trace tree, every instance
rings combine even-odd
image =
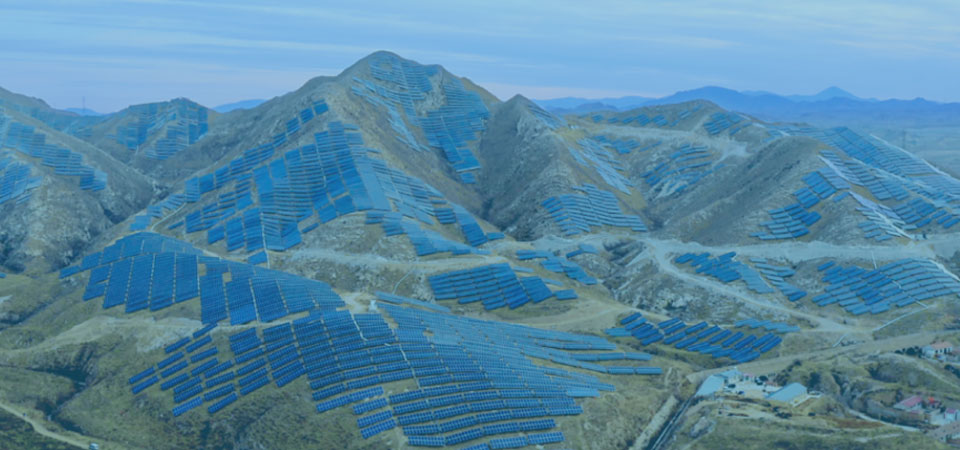
[[[814,372],[810,374],[810,377],[808,383],[808,387],[813,388],[818,387],[821,381],[821,376],[818,372]]]

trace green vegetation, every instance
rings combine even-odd
[[[77,447],[41,435],[35,432],[30,424],[23,420],[1,409],[0,410],[0,444],[6,449],[41,450],[73,450]]]

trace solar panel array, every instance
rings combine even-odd
[[[828,284],[825,293],[813,297],[812,301],[820,306],[836,304],[855,316],[866,313],[877,314],[887,311],[892,307],[904,307],[916,302],[938,297],[952,295],[960,295],[960,284],[955,277],[945,272],[933,261],[916,259],[901,259],[871,270],[855,266],[845,267],[827,262],[817,268],[822,274],[822,281]]]
[[[592,375],[559,367],[565,366],[599,373],[659,375],[660,368],[631,365],[631,361],[650,361],[649,354],[612,352],[616,348],[605,339],[462,317],[441,312],[377,303],[375,309],[383,313],[352,314],[348,311],[312,311],[305,317],[262,329],[251,328],[229,335],[229,349],[213,346],[208,327],[165,347],[165,359],[129,378],[132,392],[139,395],[156,384],[173,395],[175,417],[205,405],[208,413],[214,415],[270,383],[281,389],[303,378],[296,386],[309,387],[319,413],[350,407],[362,439],[400,427],[410,446],[449,446],[489,438],[489,448],[497,448],[509,439],[534,445],[563,441],[553,418],[582,414],[577,398],[596,397],[615,388]],[[618,366],[599,364],[618,361],[629,362]],[[537,359],[551,361],[552,367],[543,366]],[[395,383],[415,381],[415,387]]]
[[[383,160],[374,157],[379,151],[364,147],[362,138],[353,126],[332,121],[325,132],[315,134],[315,143],[287,151],[273,160],[276,146],[272,144],[249,150],[243,156],[210,174],[187,180],[186,201],[197,202],[206,193],[222,187],[233,189],[218,195],[214,201],[186,216],[185,227],[187,233],[206,231],[209,245],[224,241],[228,252],[241,249],[251,252],[266,250],[283,251],[301,243],[303,233],[316,228],[316,223],[327,223],[339,217],[359,211],[368,211],[368,223],[382,223],[389,234],[408,234],[420,255],[449,251],[459,254],[472,252],[463,246],[449,241],[431,230],[421,229],[418,224],[399,217],[416,219],[425,224],[433,224],[435,219],[442,224],[458,223],[467,243],[475,247],[490,240],[477,221],[463,208],[447,203],[439,192],[423,182],[389,166]],[[318,220],[301,228],[300,224],[309,223],[312,217]]]
[[[749,290],[762,294],[775,292],[764,280],[759,273],[748,265],[734,260],[736,252],[730,252],[714,258],[710,258],[710,253],[705,252],[700,254],[686,253],[675,258],[674,263],[680,265],[687,264],[696,268],[696,273],[709,276],[726,284],[736,281],[743,281]]]
[[[439,312],[449,313],[450,309],[445,306],[433,303],[389,293],[378,291],[375,293],[378,300],[381,301],[393,304],[401,305],[405,304],[424,308]]]
[[[691,108],[683,109],[678,115],[678,120],[683,120],[689,117],[693,114],[702,109],[703,105],[701,104],[697,104]]]
[[[706,321],[689,326],[677,318],[668,319],[655,324],[647,320],[639,313],[634,313],[620,320],[620,327],[605,330],[608,335],[619,337],[632,336],[645,346],[657,343],[661,345],[670,345],[677,349],[709,355],[714,358],[727,358],[736,363],[745,363],[755,359],[779,345],[783,339],[773,333],[760,336],[745,333],[740,331],[734,332],[716,325],[711,326]]]
[[[563,273],[568,277],[587,285],[594,285],[598,283],[598,280],[588,274],[578,265],[574,262],[566,259],[560,258],[547,251],[519,250],[515,253],[520,261],[536,259],[543,259],[540,263],[543,268],[555,273]],[[567,258],[570,258],[585,253],[591,253],[595,254],[597,249],[587,244],[581,244],[581,247],[574,251],[567,254]]]
[[[512,310],[531,302],[538,303],[555,296],[542,278],[534,276],[528,277],[518,277],[514,270],[507,263],[502,263],[448,272],[427,278],[437,300],[457,300],[459,304],[481,302],[487,311],[507,306]]]
[[[197,141],[208,132],[207,109],[185,99],[176,99],[166,103],[155,103],[132,106],[128,109],[135,120],[131,122],[118,126],[112,138],[130,150],[143,151],[144,155],[152,159],[165,160]],[[150,146],[144,147],[157,133],[164,133],[162,137],[158,137]]]
[[[658,140],[646,145],[632,138],[624,139],[619,139],[602,135],[597,135],[590,138],[603,146],[611,148],[619,154],[629,154],[634,151],[643,152],[657,147],[662,144],[663,140]]]
[[[747,121],[741,116],[735,113],[725,112],[717,112],[712,114],[709,121],[705,122],[703,126],[711,136],[715,136],[729,129],[728,135],[733,136],[741,130],[752,124],[752,122]]]
[[[29,165],[18,162],[11,156],[4,152],[0,152],[0,207],[9,201],[15,204],[22,203],[28,201],[32,195],[32,191],[42,184],[42,177],[37,177],[31,176],[31,170]],[[2,134],[3,121],[0,115],[0,134]]]
[[[687,143],[676,148],[668,156],[667,160],[659,163],[652,169],[640,174],[648,186],[656,189],[663,194],[681,193],[724,165],[716,163],[713,153],[709,153],[707,146],[697,146]]]
[[[129,228],[132,231],[142,231],[147,229],[150,225],[153,219],[161,219],[167,214],[178,209],[186,203],[186,196],[180,193],[170,195],[162,201],[152,205],[148,206],[145,213],[135,216]]]
[[[0,143],[31,157],[40,159],[41,165],[52,168],[56,175],[75,177],[80,177],[79,185],[82,190],[97,191],[105,189],[107,185],[107,174],[83,163],[83,155],[51,143],[46,142],[47,135],[36,131],[35,127],[14,121],[0,111]],[[19,164],[11,165],[9,180],[5,174],[2,182],[10,184],[9,193],[20,192],[17,196],[22,198],[26,193],[39,185],[38,179],[24,174],[22,168],[18,168]],[[0,199],[4,194],[0,192]],[[4,184],[0,189],[6,188]]]
[[[153,233],[137,233],[123,238],[99,252],[88,255],[77,265],[61,270],[61,278],[89,270],[90,275],[83,297],[85,301],[104,296],[103,309],[124,305],[126,314],[146,309],[154,311],[200,297],[202,323],[210,324],[229,319],[232,326],[253,321],[269,322],[292,314],[315,309],[333,309],[345,305],[340,298],[326,283],[301,278],[285,273],[203,255],[201,251],[184,242]]]
[[[468,143],[477,139],[477,134],[485,129],[485,121],[489,116],[489,112],[477,93],[466,90],[458,78],[444,78],[442,88],[447,103],[435,110],[427,111],[426,117],[421,117],[419,122],[430,146],[443,151],[448,161],[461,176],[461,181],[467,182],[473,177],[472,173],[465,177],[468,171],[478,170],[481,165],[469,148]]]
[[[386,236],[407,235],[411,242],[417,255],[424,256],[448,252],[454,255],[475,254],[490,254],[489,250],[477,249],[461,243],[452,241],[434,230],[421,228],[420,224],[403,216],[401,212],[368,211],[365,224],[380,224]]]
[[[579,243],[577,249],[570,252],[567,252],[565,256],[569,259],[582,254],[598,254],[599,250],[594,246],[589,244],[583,243]]]
[[[830,166],[807,174],[802,179],[807,186],[792,193],[798,201],[783,208],[767,210],[773,220],[761,223],[768,231],[754,232],[750,236],[765,240],[795,239],[810,233],[810,227],[822,218],[820,212],[810,210],[823,199],[827,199],[842,190],[846,191],[850,189],[850,185],[835,171]]]
[[[385,108],[388,114],[388,120],[394,132],[394,137],[399,141],[414,150],[420,151],[429,149],[420,143],[408,126],[400,110],[404,111],[407,117],[415,117],[416,113],[412,103],[414,99],[423,101],[424,97],[422,93],[400,93],[373,82],[354,77],[355,85],[351,87],[352,92],[373,105]],[[413,112],[407,113],[407,107]]]
[[[406,121],[421,128],[430,147],[440,150],[459,175],[462,182],[469,184],[477,182],[475,172],[481,165],[469,147],[469,143],[477,139],[477,134],[485,129],[485,121],[489,116],[489,112],[478,94],[466,89],[460,80],[452,77],[445,77],[439,82],[444,102],[433,109],[425,106],[426,94],[434,90],[429,78],[440,72],[436,66],[425,66],[402,60],[394,55],[378,54],[370,60],[370,71],[376,82],[354,78],[355,84],[351,91],[375,105],[386,106],[390,117],[391,126],[398,132],[398,139],[417,151],[423,148],[407,127],[399,111],[403,111]],[[423,115],[417,112],[418,105],[425,110]]]
[[[628,228],[633,231],[644,232],[649,231],[638,215],[625,215],[620,208],[617,198],[610,192],[601,190],[590,183],[576,188],[583,194],[565,194],[544,200],[542,204],[566,236],[591,232],[592,227],[608,226]]]
[[[536,117],[539,119],[551,129],[555,129],[567,126],[566,121],[562,118],[549,112],[532,102],[527,105],[529,111]]]
[[[577,161],[584,165],[592,165],[597,172],[607,184],[629,195],[631,193],[630,188],[636,185],[621,173],[627,170],[604,146],[592,139],[582,139],[577,142],[582,148],[578,155],[577,150],[570,148],[570,151],[574,156]]]
[[[764,258],[751,258],[751,261],[766,278],[773,285],[791,301],[796,301],[806,296],[807,292],[787,282],[786,279],[794,275],[796,271],[790,268],[771,264]]]
[[[834,199],[838,201],[850,194],[859,202],[858,210],[868,219],[860,224],[867,238],[882,241],[902,236],[908,237],[907,231],[935,229],[939,227],[947,229],[960,222],[960,215],[954,212],[960,205],[960,181],[940,172],[921,159],[874,138],[861,136],[846,128],[823,130],[812,128],[780,127],[782,133],[812,137],[844,153],[848,159],[833,151],[821,151],[821,157],[835,172],[836,178],[847,184],[865,187],[876,200],[871,200],[854,192],[841,194]]]
[[[602,114],[595,114],[589,117],[596,123],[606,120],[607,123],[620,123],[625,125],[633,123],[642,127],[652,124],[658,127],[666,127],[671,126],[671,122],[662,114],[657,114],[651,117],[644,113],[640,113],[636,115],[629,115],[621,118],[612,116],[607,118]],[[672,124],[674,125],[678,122],[675,120]]]
[[[732,327],[736,328],[740,327],[753,329],[762,328],[766,330],[781,333],[795,332],[800,331],[800,327],[779,322],[773,322],[773,321],[750,318],[751,319],[744,319],[736,322]]]

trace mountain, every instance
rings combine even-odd
[[[590,99],[574,97],[568,97],[545,100],[533,100],[541,107],[558,114],[577,113],[607,109],[616,110],[620,110],[629,109],[641,106],[652,100],[652,98],[637,96],[626,96],[615,98],[608,98]]]
[[[837,98],[842,99],[846,99],[858,101],[864,100],[842,89],[835,86],[831,86],[813,95],[789,95],[785,97],[791,100],[799,102],[810,102],[825,101]]]
[[[896,404],[914,391],[949,402],[960,393],[944,365],[906,350],[954,337],[960,267],[960,181],[894,144],[849,128],[777,123],[718,104],[805,105],[779,96],[708,87],[637,106],[560,116],[519,95],[501,102],[482,87],[441,67],[380,50],[338,73],[306,80],[300,88],[251,108],[221,114],[184,98],[126,108],[107,117],[84,118],[12,93],[6,94],[0,144],[0,403],[64,441],[108,448],[556,448],[769,448],[772,441],[805,447],[945,448],[937,439],[904,427],[926,427],[923,414],[900,414]],[[825,102],[861,104],[858,100],[834,98]]]
[[[74,113],[81,116],[103,116],[104,114],[97,112],[87,108],[66,108],[65,111],[69,112]]]
[[[6,103],[0,109],[0,142],[4,142],[0,154],[0,226],[0,266],[9,271],[37,274],[59,269],[88,251],[91,245],[118,223],[146,207],[154,194],[154,182],[114,159],[101,150],[74,137],[64,134],[13,108],[14,103]],[[32,106],[20,104],[23,109]]]
[[[714,86],[709,86],[692,90],[678,92],[669,96],[645,101],[635,106],[668,104],[696,100],[708,100],[726,109],[744,113],[769,121],[802,122],[825,127],[849,125],[871,129],[886,128],[912,128],[953,127],[960,123],[960,104],[932,102],[924,99],[904,100],[888,100],[862,99],[837,87],[831,87],[813,95],[800,95],[782,96],[763,91],[740,91]],[[575,99],[567,98],[558,104],[563,106],[554,106],[553,100],[537,101],[542,107],[559,114],[580,113],[605,110],[618,103],[609,99],[597,100],[584,99],[579,103]],[[633,98],[623,97],[623,104],[631,104]]]
[[[230,112],[236,110],[242,110],[255,108],[266,101],[261,99],[249,99],[217,106],[211,109],[221,114]]]

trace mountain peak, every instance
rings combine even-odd
[[[837,98],[860,99],[857,96],[847,91],[836,86],[831,86],[821,91],[814,96],[818,97],[822,97],[825,99]]]

